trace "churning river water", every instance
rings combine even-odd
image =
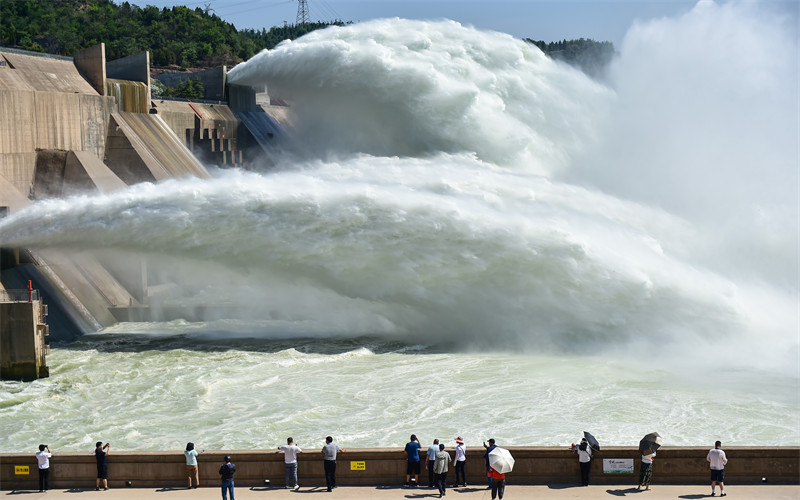
[[[208,318],[204,322],[126,323],[51,348],[51,378],[30,383],[0,382],[0,452],[32,451],[42,441],[58,451],[90,450],[96,440],[112,441],[116,450],[180,449],[189,440],[206,449],[272,448],[291,435],[301,446],[318,447],[329,433],[344,447],[401,446],[413,432],[425,442],[462,436],[473,446],[491,436],[508,445],[569,445],[586,429],[606,445],[635,445],[644,433],[659,431],[666,445],[799,445],[797,24],[755,2],[718,5],[704,0],[683,17],[639,22],[632,27],[602,83],[545,56],[536,48],[501,33],[483,32],[448,21],[381,20],[318,31],[255,57],[230,72],[231,83],[262,85],[292,103],[291,141],[266,173],[219,171],[209,180],[192,179],[137,185],[115,194],[43,201],[0,222],[0,245],[104,252],[107,258],[147,257],[151,283],[161,283],[160,304],[217,303],[241,306],[237,319]]]

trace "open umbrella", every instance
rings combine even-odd
[[[656,451],[661,445],[662,439],[660,435],[656,432],[652,432],[643,437],[639,444],[639,448],[640,452],[644,455],[650,454]]]
[[[597,451],[601,450],[600,449],[600,446],[597,440],[593,435],[586,431],[584,431],[584,436],[588,443],[591,448]]]
[[[512,471],[515,462],[512,456],[508,450],[497,447],[489,453],[489,460],[490,466],[498,472],[504,474]]]

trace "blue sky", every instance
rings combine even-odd
[[[583,37],[611,41],[617,46],[635,19],[680,15],[693,7],[696,2],[692,0],[425,0],[307,0],[312,20],[329,21],[335,19],[347,21],[362,21],[384,17],[397,17],[434,20],[447,18],[482,29],[501,31],[520,38],[530,38],[548,41]],[[160,8],[183,5],[193,8],[210,6],[218,16],[233,24],[239,29],[248,28],[261,29],[295,22],[298,4],[296,0],[189,0],[185,1],[165,0],[128,0],[137,5],[154,5]]]
[[[619,47],[628,29],[637,20],[680,16],[693,8],[698,0],[307,0],[312,21],[365,21],[376,18],[393,17],[427,20],[451,19],[477,28],[508,33],[516,37],[550,41],[583,37],[612,42]],[[140,6],[153,5],[160,8],[183,5],[193,8],[210,8],[219,16],[240,29],[249,28],[258,29],[296,23],[298,0],[127,0]],[[798,18],[799,0],[740,0],[746,2],[754,1]],[[727,3],[732,0],[715,0],[719,3]]]

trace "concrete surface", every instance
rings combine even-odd
[[[642,500],[688,499],[710,498],[710,486],[686,485],[653,485],[651,491],[637,491],[634,487],[623,485],[602,485],[585,487],[566,485],[516,486],[512,483],[507,486],[504,499],[564,499],[571,498],[589,500],[623,498]],[[240,500],[270,500],[300,498],[308,494],[321,498],[387,500],[439,498],[437,490],[422,487],[410,489],[392,486],[376,487],[339,487],[328,493],[324,487],[304,487],[296,492],[279,487],[235,487],[235,497]],[[27,500],[41,499],[75,499],[84,498],[114,500],[217,500],[221,498],[221,489],[216,487],[202,487],[197,489],[163,488],[158,489],[138,488],[110,489],[106,491],[96,491],[91,489],[52,490],[46,493],[23,490],[3,492],[7,495],[20,495]],[[749,485],[743,486],[731,485],[726,487],[727,499],[769,500],[800,499],[800,486],[764,485]],[[445,498],[452,500],[487,500],[492,497],[488,489],[475,486],[464,488],[448,489]]]

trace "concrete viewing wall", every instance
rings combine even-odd
[[[771,484],[800,484],[800,447],[725,447],[729,459],[725,479],[727,484],[746,484],[761,483],[763,477]],[[112,454],[108,456],[109,484],[111,488],[125,487],[129,481],[133,487],[164,487],[185,485],[184,470],[185,460],[182,452],[118,452],[112,449]],[[236,482],[238,486],[264,486],[266,479],[273,486],[283,486],[284,476],[283,453],[270,450],[246,450],[242,451],[214,451],[201,454],[198,460],[201,486],[219,486],[218,470],[225,454],[230,454],[237,467]],[[508,475],[509,484],[579,484],[580,473],[576,454],[563,448],[525,447],[509,447],[516,461],[514,471]],[[337,457],[337,482],[342,485],[399,485],[405,481],[406,463],[401,449],[351,449]],[[709,468],[705,458],[708,451],[705,447],[660,448],[654,465],[653,484],[708,484]],[[638,478],[640,455],[635,448],[607,448],[597,455],[592,465],[592,484],[635,484]],[[53,489],[94,487],[96,471],[92,450],[82,453],[60,453],[54,449],[50,479]],[[34,489],[37,484],[35,450],[24,454],[0,454],[0,484],[2,489]],[[321,449],[304,449],[299,459],[299,483],[305,486],[325,485]],[[467,482],[471,484],[485,483],[484,449],[478,446],[467,449]],[[603,474],[603,458],[608,459],[632,459],[635,469],[633,474]],[[28,466],[29,474],[16,474],[17,466]],[[428,482],[423,459],[422,484]],[[453,447],[447,449],[452,457]]]

